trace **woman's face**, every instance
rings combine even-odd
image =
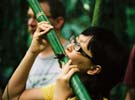
[[[71,60],[72,60],[72,64],[74,64],[78,65],[78,66],[81,71],[85,71],[85,73],[87,69],[88,71],[88,69],[92,64],[92,63],[90,59],[91,58],[92,58],[92,56],[91,52],[87,49],[87,46],[89,42],[90,40],[91,42],[92,36],[88,36],[80,35],[76,38],[76,43],[73,43],[69,44],[66,50],[66,53]],[[77,43],[77,48],[76,46]],[[84,54],[85,52],[85,56]],[[88,58],[89,56],[90,58]],[[79,50],[76,50],[77,49]]]

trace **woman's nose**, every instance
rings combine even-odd
[[[74,49],[74,45],[73,44],[69,44],[66,49],[68,52],[72,52]]]

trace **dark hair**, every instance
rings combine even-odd
[[[110,89],[119,82],[123,80],[123,77],[125,72],[126,64],[127,66],[128,56],[129,54],[127,49],[121,44],[113,32],[107,29],[98,27],[90,27],[81,33],[84,35],[89,36],[93,36],[92,40],[89,42],[88,47],[88,48],[91,52],[93,56],[92,58],[92,62],[96,65],[100,65],[102,68],[102,70],[100,74],[94,76],[94,77],[92,76],[90,80],[94,81],[96,83],[93,83],[96,88],[96,93],[98,90],[100,94],[108,96],[109,94]]]
[[[50,8],[50,13],[51,13],[53,18],[58,18],[56,17],[62,16],[64,19],[65,15],[65,7],[63,3],[59,0],[37,0],[41,3],[45,3],[44,2],[48,3],[48,4]]]

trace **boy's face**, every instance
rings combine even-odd
[[[38,23],[34,14],[34,13],[31,8],[29,8],[27,13],[28,17],[28,31],[33,35],[37,27],[37,23]],[[50,9],[49,5],[46,3],[40,3],[41,7],[45,13],[46,15],[49,19],[49,20],[53,25],[53,20],[51,16]]]

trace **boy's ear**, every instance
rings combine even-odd
[[[100,73],[102,68],[101,67],[100,65],[93,65],[95,66],[91,66],[87,71],[87,74],[92,75],[99,74]]]
[[[62,25],[63,27],[64,22],[64,18],[63,17],[59,17],[56,19],[55,28],[57,29],[61,29]]]

